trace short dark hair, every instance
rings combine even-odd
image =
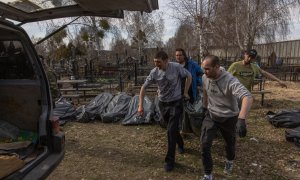
[[[159,53],[158,51],[154,58],[157,59],[162,59],[164,61],[168,59],[168,57],[167,53],[163,51],[159,51]]]
[[[254,49],[250,49],[246,51],[247,52],[244,52],[252,58],[256,58],[257,55],[257,51]]]
[[[184,56],[185,61],[189,60],[188,59],[188,58],[185,51],[183,50],[185,49],[180,48],[176,48],[175,53],[177,51],[181,51],[183,56]]]
[[[218,66],[216,65],[220,66],[220,60],[218,56],[212,55],[207,55],[204,60],[209,60],[211,62],[211,66],[214,67]]]

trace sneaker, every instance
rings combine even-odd
[[[224,169],[224,173],[227,174],[231,174],[233,169],[233,161],[230,161],[226,160]]]
[[[185,150],[184,147],[178,147],[178,153],[180,154],[184,154]]]
[[[207,175],[205,174],[202,178],[202,180],[212,180],[212,175],[210,174],[211,175]]]
[[[165,171],[168,172],[173,170],[174,168],[174,163],[166,163],[164,166]]]

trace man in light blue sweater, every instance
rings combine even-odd
[[[224,173],[229,174],[231,173],[235,156],[236,132],[236,125],[241,137],[246,134],[246,125],[245,120],[253,102],[252,94],[233,76],[220,67],[220,61],[217,56],[209,55],[204,60],[202,64],[205,75],[203,75],[203,105],[207,110],[205,119],[203,121],[201,132],[201,149],[202,161],[205,175],[204,175],[203,179],[208,180],[212,179],[213,164],[211,154],[211,148],[213,140],[218,130],[220,131],[225,141],[226,157]],[[238,108],[238,100],[242,101],[241,109]]]

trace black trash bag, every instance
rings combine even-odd
[[[93,99],[86,105],[77,109],[77,117],[76,117],[78,122],[82,122],[86,123],[92,121],[96,119],[101,119],[101,114],[105,113],[105,111],[113,96],[111,93],[104,92],[100,94]]]
[[[132,97],[129,95],[125,93],[120,93],[113,98],[108,105],[105,113],[101,114],[101,118],[102,122],[106,123],[113,122],[117,122],[124,118],[129,108],[129,104]]]
[[[300,126],[300,110],[283,110],[283,111],[276,113],[275,113],[271,111],[268,112],[266,118],[273,126],[277,127],[290,128],[294,128]]]
[[[167,122],[165,122],[161,115],[158,104],[159,102],[158,98],[156,95],[154,102],[154,118],[153,116],[154,122],[155,122],[159,124],[162,128],[167,128]]]
[[[83,106],[79,106],[76,110],[76,121],[86,123],[91,121],[92,120],[88,117],[88,113],[85,113],[85,105],[81,105]]]
[[[285,136],[286,140],[290,142],[294,142],[296,146],[300,147],[300,125],[299,127],[292,129],[287,129],[285,132]]]
[[[75,120],[76,118],[76,110],[73,104],[65,99],[66,98],[61,98],[55,102],[55,108],[53,110],[53,116],[55,116],[59,118],[59,122],[61,126],[62,125],[66,123],[68,121]]]
[[[142,117],[137,114],[139,99],[139,95],[135,95],[131,100],[129,106],[128,112],[125,117],[122,121],[122,125],[131,125],[146,124],[150,124],[154,115],[154,105],[151,101],[146,95],[144,98],[144,114]]]
[[[190,115],[189,115],[190,113],[195,111],[193,106],[188,100],[184,100],[183,103],[183,108],[184,106],[183,113],[182,112],[180,120],[179,129],[180,129],[182,133],[193,133],[193,130],[191,126],[190,119]]]
[[[189,127],[190,127],[192,132],[197,136],[199,136],[201,135],[201,131],[202,123],[205,117],[203,110],[202,102],[201,98],[198,98],[192,105],[189,101],[185,101],[184,104],[184,110],[187,114],[189,118]]]

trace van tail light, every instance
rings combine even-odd
[[[50,120],[52,127],[52,129],[53,135],[58,134],[61,130],[61,129],[59,125],[59,118],[57,117],[51,117]]]
[[[65,135],[61,130],[59,123],[59,118],[57,117],[51,117],[50,121],[51,121],[52,128],[53,134],[53,140],[52,138],[53,148],[54,152],[60,152],[64,149],[65,143]]]

